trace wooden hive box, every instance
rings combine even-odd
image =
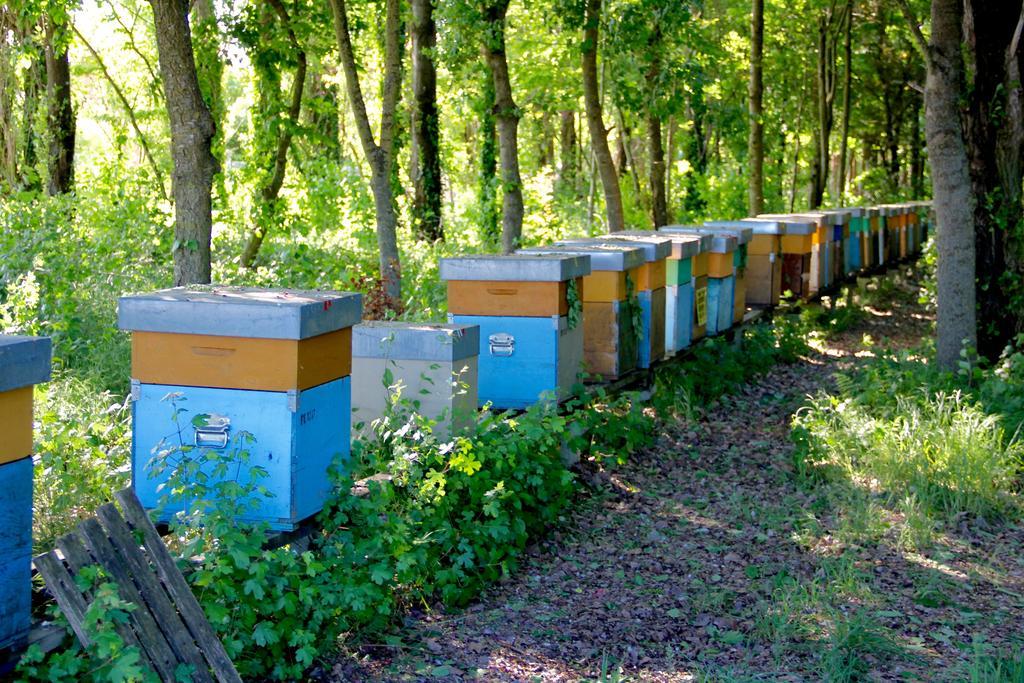
[[[862,236],[868,229],[868,221],[867,212],[864,207],[844,207],[838,210],[849,213],[849,234],[844,243],[845,255],[844,261],[846,273],[851,274],[858,272],[863,268],[862,245]]]
[[[478,385],[479,327],[474,325],[369,321],[355,326],[353,332],[352,406],[354,423],[362,426],[354,436],[361,438],[374,438],[372,422],[384,415],[397,397],[409,401],[411,410],[436,422],[433,432],[443,439],[474,424],[478,403]]]
[[[707,312],[708,266],[712,241],[714,236],[700,235],[702,241],[700,250],[691,260],[693,291],[694,298],[693,303],[693,315],[691,327],[691,343],[706,337]]]
[[[875,207],[864,207],[864,227],[861,233],[861,246],[860,250],[863,269],[872,269],[877,265],[878,251],[877,247],[878,233],[878,209]]]
[[[670,357],[690,346],[693,340],[695,283],[694,263],[702,251],[708,249],[713,238],[709,235],[692,235],[644,232],[628,233],[629,234],[650,234],[667,236],[671,243],[672,252],[667,262],[665,296],[665,356]]]
[[[811,260],[814,247],[814,237],[817,230],[817,224],[813,219],[801,217],[795,214],[763,214],[752,220],[778,221],[784,227],[785,233],[780,238],[781,262],[780,297],[788,291],[794,298],[808,298],[811,294]]]
[[[553,254],[589,257],[591,273],[583,279],[583,326],[582,338],[584,369],[593,381],[616,379],[635,369],[639,360],[640,306],[635,284],[641,267],[645,262],[644,252],[639,246],[620,244],[616,245],[534,247],[518,250],[521,255]]]
[[[477,297],[448,311],[450,324],[478,326],[478,404],[503,409],[522,409],[546,399],[561,401],[568,397],[579,373],[583,354],[586,279],[592,271],[588,254],[531,254],[467,256],[441,259],[440,277],[449,283],[449,293],[453,282],[467,283],[465,287],[454,288],[477,293]],[[531,315],[539,310],[529,299],[544,290],[550,303],[544,311],[555,310],[551,315]],[[493,295],[484,288],[513,291],[514,295]],[[522,289],[523,282],[531,286]]]
[[[704,235],[711,234],[713,238],[707,253],[708,260],[706,302],[707,306],[705,331],[707,335],[713,336],[724,332],[732,326],[734,319],[736,295],[736,253],[739,241],[735,235],[726,233],[718,229],[701,226],[690,226],[674,225],[664,227],[659,230],[668,234],[689,234]],[[701,304],[698,298],[696,305],[698,309]]]
[[[667,261],[672,251],[672,240],[656,233],[646,236],[624,235],[618,233],[587,240],[566,240],[556,244],[569,246],[595,244],[614,246],[625,244],[643,249],[645,261],[638,271],[636,281],[637,296],[641,307],[641,325],[638,366],[644,370],[665,357],[665,330],[666,324],[665,289],[667,278]]]
[[[779,220],[754,218],[735,221],[713,221],[706,225],[727,228],[746,228],[752,231],[751,240],[747,246],[746,267],[743,276],[745,283],[745,304],[762,306],[777,305],[781,294],[782,272],[782,260],[781,256],[782,240],[786,233],[785,225]]]
[[[328,471],[334,461],[347,461],[350,451],[351,393],[351,329],[361,316],[361,295],[351,293],[207,286],[177,288],[120,298],[119,326],[133,332],[133,424],[132,475],[135,491],[146,508],[159,509],[162,522],[199,502],[189,497],[174,502],[164,501],[164,486],[177,466],[185,465],[188,484],[204,481],[205,492],[212,496],[221,483],[234,482],[244,487],[263,486],[269,495],[251,494],[251,505],[237,514],[240,521],[266,523],[274,530],[291,530],[321,510],[331,490]]]
[[[51,342],[49,338],[6,335],[0,335],[0,520],[0,648],[21,647],[27,638],[31,619],[31,567],[32,545],[33,478],[33,386],[50,380]]]
[[[823,210],[815,213],[824,215],[826,224],[828,244],[828,275],[830,284],[837,284],[845,275],[845,240],[848,234],[850,216],[848,212],[840,210]]]
[[[754,236],[753,227],[742,222],[728,221],[713,221],[705,223],[701,228],[707,228],[707,232],[735,237],[737,246],[733,254],[734,277],[733,308],[733,324],[740,324],[746,312],[747,273],[749,264],[749,245]]]

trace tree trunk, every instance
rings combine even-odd
[[[58,27],[54,26],[52,19],[46,18],[46,57],[49,145],[48,167],[49,175],[48,191],[51,196],[70,192],[73,188],[75,140],[75,118],[72,106],[70,70],[67,46],[58,49],[55,38]]]
[[[934,205],[937,221],[938,262],[937,267],[938,306],[937,321],[937,358],[939,366],[947,370],[956,370],[963,343],[974,346],[976,339],[974,237],[974,199],[971,189],[968,161],[960,119],[960,101],[965,93],[965,77],[961,50],[963,13],[962,0],[933,0],[931,10],[932,28],[926,91],[926,130],[934,191]]]
[[[363,151],[371,170],[371,187],[375,204],[381,278],[386,307],[399,313],[402,309],[400,264],[397,237],[397,217],[391,181],[396,125],[396,113],[401,83],[400,4],[397,0],[386,0],[385,41],[385,63],[379,145],[375,140],[358,77],[358,71],[348,23],[346,0],[329,0],[331,5],[340,60],[344,72],[349,103],[352,110]]]
[[[212,140],[215,134],[215,124],[201,93],[196,70],[187,15],[187,0],[149,0],[153,10],[160,69],[170,123],[173,167],[172,184],[175,208],[174,281],[176,285],[210,283],[212,218],[211,198],[213,177],[217,171],[217,162],[211,151]]]
[[[842,204],[846,189],[848,142],[850,123],[851,105],[852,69],[852,23],[854,0],[847,0],[845,12],[844,43],[844,74],[842,122],[840,145],[840,154],[836,192],[837,203]]]
[[[1021,33],[1023,20],[1020,4],[1004,0],[968,0],[965,26],[969,60],[967,81],[971,84],[966,133],[966,139],[973,193],[977,201],[974,207],[978,318],[978,352],[994,360],[1024,327],[1024,209],[1021,196],[1024,150],[1024,117],[1021,86]]]
[[[411,139],[411,147],[413,151],[412,178],[414,187],[413,210],[413,232],[419,239],[430,242],[444,239],[442,224],[442,188],[439,125],[437,98],[437,73],[434,55],[436,44],[436,26],[432,0],[412,0],[412,72],[411,76],[413,96]]]
[[[650,161],[649,179],[651,190],[651,214],[654,230],[668,224],[668,214],[666,198],[666,191],[665,152],[662,137],[662,126],[660,118],[653,112],[648,114],[648,129]]]
[[[502,253],[512,253],[518,246],[521,239],[524,208],[518,154],[518,126],[521,114],[513,99],[505,43],[505,28],[506,16],[510,0],[496,0],[486,5],[484,15],[487,27],[484,43],[484,50],[495,88],[495,115],[497,127],[503,196],[502,209]]]
[[[578,174],[577,142],[576,129],[576,113],[571,110],[559,111],[560,121],[559,147],[561,156],[557,184],[562,190],[570,190],[575,194],[577,190],[576,185]]]
[[[39,142],[35,122],[45,88],[46,76],[45,50],[33,41],[29,45],[30,65],[25,74],[23,93],[22,133],[21,138],[23,149],[20,173],[20,182],[24,188],[36,190],[40,189],[40,175],[37,170],[37,163],[39,159]]]
[[[924,165],[921,150],[922,145],[920,120],[921,116],[921,106],[922,100],[915,96],[911,110],[910,158],[911,192],[913,199],[924,199]]]
[[[584,97],[589,134],[597,168],[600,175],[605,201],[609,232],[623,231],[625,225],[621,191],[618,174],[608,145],[607,134],[603,119],[603,110],[598,80],[597,59],[602,0],[586,0],[584,24],[584,40],[581,59]]]
[[[748,193],[748,208],[750,215],[755,216],[764,213],[764,179],[763,175],[764,155],[762,113],[763,84],[764,0],[752,0],[751,29],[751,47],[749,93],[749,128],[748,151],[749,162]]]
[[[493,79],[488,71],[483,83],[480,104],[480,159],[479,200],[482,217],[482,234],[489,243],[496,244],[500,241],[499,218],[496,199],[497,179],[497,136],[494,112],[494,102],[495,96]]]
[[[832,30],[837,19],[831,7],[826,14],[819,18],[818,27],[817,85],[818,125],[815,134],[816,147],[812,169],[809,208],[815,209],[821,206],[828,181],[830,161],[830,139],[833,126],[836,70],[835,59],[835,43]]]
[[[299,42],[292,26],[291,18],[280,0],[268,0],[268,3],[277,15],[285,29],[292,52],[296,60],[296,65],[292,83],[290,99],[285,121],[275,116],[274,126],[277,140],[272,169],[260,188],[256,202],[255,223],[240,260],[243,267],[251,268],[270,228],[277,223],[279,193],[286,175],[288,154],[294,131],[299,121],[307,68],[306,52]]]

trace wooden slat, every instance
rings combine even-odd
[[[72,578],[54,551],[50,551],[35,558],[33,563],[46,582],[48,590],[53,594],[73,631],[83,646],[88,646],[91,641],[85,630],[85,615],[88,606],[83,596]]]
[[[80,538],[74,534],[68,534],[58,540],[57,546],[63,555],[71,571],[77,574],[85,568],[96,564],[95,560],[90,556]],[[160,674],[155,664],[151,659],[146,649],[142,645],[129,625],[118,622],[115,626],[115,630],[127,646],[136,647],[139,651],[142,665]],[[83,596],[86,601],[91,601],[91,595],[87,593]]]
[[[121,507],[125,520],[143,535],[143,545],[161,581],[176,605],[195,642],[202,645],[204,654],[217,680],[223,683],[241,683],[240,677],[187,583],[141,505],[133,490],[129,488],[116,492],[115,497]]]
[[[153,615],[157,625],[163,633],[179,661],[191,664],[194,670],[193,681],[213,681],[208,672],[207,665],[176,609],[156,577],[128,527],[113,504],[107,503],[98,510],[97,516],[121,557],[125,560],[139,591]]]
[[[82,522],[79,527],[79,533],[92,555],[117,585],[119,597],[124,600],[133,604],[137,607],[129,613],[129,621],[133,626],[140,641],[149,653],[158,673],[165,680],[174,682],[178,659],[153,617],[133,580],[126,563],[113,547],[99,523],[91,518]]]

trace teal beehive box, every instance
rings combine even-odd
[[[120,299],[119,326],[132,332],[132,383],[133,417],[132,482],[143,506],[158,510],[161,521],[213,504],[232,505],[237,520],[265,524],[274,530],[290,530],[321,510],[332,490],[329,471],[334,464],[345,468],[350,451],[351,397],[351,328],[361,317],[361,296],[353,293],[206,286],[170,289]]]
[[[33,386],[50,379],[51,345],[49,338],[0,335],[0,520],[0,648],[23,646],[28,634],[31,618],[31,567],[33,503]]]

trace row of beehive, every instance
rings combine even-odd
[[[120,326],[132,331],[133,485],[147,508],[162,508],[165,520],[189,503],[164,504],[172,463],[210,452],[236,457],[235,467],[225,467],[225,458],[196,459],[199,470],[183,470],[194,479],[205,480],[207,496],[217,482],[258,483],[266,493],[238,515],[241,520],[263,522],[276,529],[292,529],[321,509],[331,489],[328,472],[333,463],[346,461],[350,453],[352,412],[364,422],[381,415],[400,387],[419,413],[442,418],[437,428],[445,433],[472,422],[478,403],[520,409],[548,397],[556,402],[567,397],[583,368],[595,379],[617,378],[678,352],[705,335],[721,334],[743,318],[747,304],[775,305],[785,291],[807,298],[847,275],[917,253],[925,235],[921,205],[890,205],[712,223],[702,226],[668,226],[657,232],[632,232],[523,250],[515,256],[444,259],[440,274],[448,282],[450,323],[362,323],[358,294],[231,288],[180,288],[121,299]],[[32,385],[49,378],[49,340],[0,336],[0,474],[5,484],[0,502],[8,538],[0,565],[0,648],[22,640],[28,628],[32,469]]]

